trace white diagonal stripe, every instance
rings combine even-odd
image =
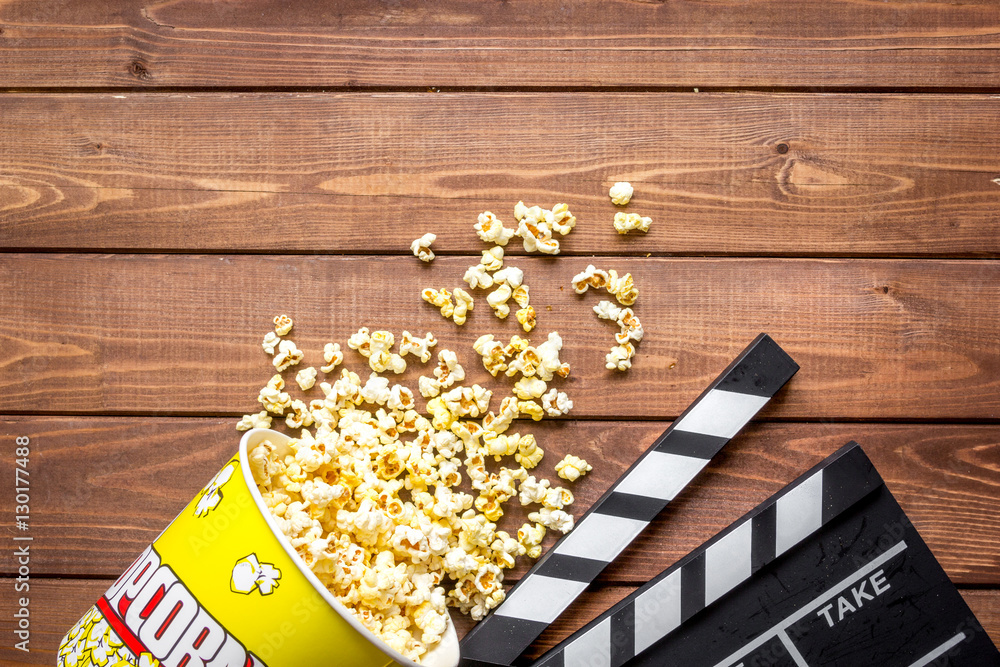
[[[591,513],[555,547],[554,552],[563,555],[574,556],[607,562],[611,562],[648,524],[647,522],[596,513]]]
[[[669,501],[682,491],[699,472],[708,464],[708,460],[664,452],[652,451],[647,454],[620,482],[614,489],[619,492],[627,493]]]
[[[776,501],[776,531],[775,556],[780,555],[822,526],[822,469]]]
[[[709,605],[743,581],[751,576],[751,557],[752,521],[747,521],[733,531],[708,548],[705,557],[705,606]]]
[[[674,425],[675,429],[720,437],[731,438],[771,399],[765,397],[726,391],[716,389],[711,391],[703,398],[692,406],[689,412]]]
[[[550,624],[587,586],[588,582],[579,582],[538,575],[532,575],[513,591],[495,611],[496,615],[518,618]]]
[[[681,572],[679,568],[655,584],[636,598],[634,602],[635,636],[635,654],[639,653],[681,625]]]
[[[564,667],[611,667],[611,618],[609,617],[565,647],[564,652]]]

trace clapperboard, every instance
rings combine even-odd
[[[556,543],[507,594],[506,600],[461,641],[462,667],[481,665],[510,665],[633,540],[708,464],[711,460],[797,371],[799,367],[767,334],[760,334],[576,523],[576,527]]]
[[[896,502],[860,446],[852,442],[544,655],[532,667],[704,666],[709,667],[848,667],[1000,666],[1000,654]],[[462,667],[501,667],[516,664],[521,653],[706,465],[799,368],[767,335],[760,335],[578,522],[511,590],[506,601],[462,640]]]
[[[616,667],[620,666],[793,667],[922,667],[926,665],[982,667],[1000,666],[1000,654],[887,488],[860,446],[852,442],[579,631],[534,663],[534,667]]]

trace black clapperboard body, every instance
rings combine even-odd
[[[990,667],[1000,665],[1000,654],[889,491],[859,444],[850,443],[536,661],[535,667],[683,666],[688,667],[914,667],[933,666]]]

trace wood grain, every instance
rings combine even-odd
[[[853,424],[820,424],[752,424],[713,464],[601,577],[603,582],[636,583],[648,580],[850,440],[861,442],[903,507],[951,577],[960,584],[1000,584],[1000,466],[1000,426]],[[0,439],[23,435],[31,438],[32,521],[32,569],[36,574],[114,577],[121,573],[234,453],[240,436],[230,419],[66,417],[0,417]],[[586,510],[666,427],[665,422],[621,421],[543,423],[518,430],[535,433],[546,454],[538,472],[558,482],[552,467],[567,453],[575,453],[594,463],[594,472],[573,484],[576,515]],[[527,514],[514,502],[500,526],[515,531]],[[13,477],[12,460],[0,460],[0,476]],[[0,521],[0,529],[13,532],[10,513]],[[11,574],[10,561],[4,561],[0,573]],[[521,567],[508,573],[515,581],[525,569]],[[550,534],[545,548],[555,542]]]
[[[111,582],[107,580],[81,579],[48,579],[31,582],[32,635],[29,654],[14,650],[7,641],[0,649],[0,662],[8,667],[18,667],[22,665],[53,665],[60,641],[69,629],[107,589]],[[524,655],[529,658],[537,657],[635,589],[630,586],[603,586],[586,591],[535,643]],[[963,596],[985,631],[1000,647],[1000,591],[960,590]],[[8,637],[13,636],[12,616],[15,602],[11,596],[2,596],[0,600],[0,633]],[[455,623],[460,635],[464,635],[474,625],[468,618],[455,613]],[[0,585],[9,590],[14,583],[10,578],[0,578]]]
[[[703,2],[583,1],[570,6],[543,0],[481,3],[474,0],[451,0],[430,6],[421,3],[301,1],[292,6],[275,0],[256,0],[229,5],[207,0],[102,3],[94,0],[59,5],[13,0],[0,9],[0,87],[117,87],[149,89],[162,86],[227,87],[479,86],[502,87],[572,86],[841,87],[945,89],[995,87],[1000,69],[996,55],[1000,10],[992,0],[972,0],[961,3],[830,1],[818,5],[808,0],[772,0]]]
[[[513,225],[512,207],[519,199],[548,206],[565,200],[581,221],[563,243],[563,254],[682,254],[863,256],[1000,256],[999,186],[992,181],[1000,172],[1000,100],[985,96],[698,94],[119,94],[8,95],[0,98],[0,248],[35,249],[292,252],[301,253],[409,253],[409,241],[429,230],[439,235],[434,249],[445,254],[479,252],[483,245],[471,229],[480,211],[491,210]],[[650,233],[619,236],[610,224],[616,209],[606,195],[610,183],[631,180],[637,192],[628,209],[654,218]]]
[[[530,257],[510,262],[523,268],[540,325],[532,337],[538,344],[550,330],[561,332],[572,374],[559,384],[575,400],[574,416],[669,418],[678,415],[758,332],[768,331],[803,368],[762,416],[781,419],[996,419],[1000,414],[1000,341],[995,332],[1000,310],[1000,262],[937,260],[618,259],[597,261],[598,265],[632,273],[642,293],[635,307],[647,333],[630,372],[607,371],[603,365],[615,329],[590,312],[600,295],[575,295],[569,281],[589,260]],[[455,349],[467,371],[467,383],[481,383],[503,396],[510,392],[511,379],[489,377],[470,346],[479,335],[524,333],[511,316],[505,323],[494,317],[478,290],[479,305],[460,329],[418,298],[422,287],[456,287],[472,257],[441,257],[428,266],[411,257],[68,255],[7,255],[0,264],[0,311],[12,315],[0,323],[0,383],[6,412],[238,414],[257,409],[256,395],[274,370],[259,344],[274,314],[286,312],[298,322],[292,337],[308,354],[304,363],[319,366],[324,343],[337,340],[347,352],[346,366],[369,374],[363,358],[346,347],[346,339],[361,326],[435,333],[441,348]],[[414,362],[400,380],[411,385],[431,368]]]

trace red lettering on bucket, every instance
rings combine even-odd
[[[267,667],[260,659],[251,653],[206,610],[167,564],[163,563],[151,545],[123,574],[96,604],[112,628],[134,655],[149,652],[165,667]]]

